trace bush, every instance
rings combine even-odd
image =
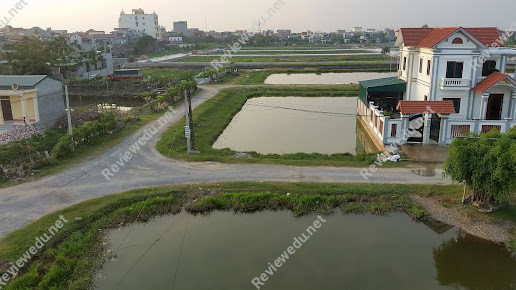
[[[98,136],[106,134],[112,134],[117,128],[116,116],[114,112],[108,112],[103,114],[102,114],[99,121],[89,121],[85,123],[77,128],[73,127],[72,131],[74,136],[74,147],[76,148],[86,144],[90,144]],[[52,151],[52,157],[57,159],[71,156],[73,152],[71,136],[67,135],[62,137]]]

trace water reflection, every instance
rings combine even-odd
[[[516,289],[516,259],[506,250],[504,246],[497,246],[487,241],[481,239],[475,238],[463,233],[459,233],[457,237],[444,242],[438,247],[433,250],[434,263],[437,273],[436,278],[440,285],[452,286],[455,288],[478,289]]]
[[[323,73],[319,74],[313,73],[303,73],[289,74],[285,73],[279,74],[272,74],[265,80],[265,84],[282,84],[286,85],[291,84],[329,84],[327,85],[336,84],[346,84],[357,83],[360,81],[396,76],[394,73],[382,73],[360,72],[355,72],[353,73]]]
[[[278,272],[271,276],[264,289],[436,289],[445,288],[488,289],[514,289],[516,277],[516,263],[514,258],[500,246],[461,233],[455,228],[436,223],[430,223],[430,228],[421,223],[417,223],[405,214],[395,213],[384,216],[335,214],[324,217],[327,221],[324,225]],[[178,289],[253,289],[251,279],[260,273],[292,243],[293,237],[304,231],[316,218],[315,214],[294,219],[291,212],[260,212],[252,214],[236,214],[225,212],[215,212],[207,216],[193,216],[183,213],[173,216],[160,217],[145,224],[137,224],[112,232],[108,237],[117,255],[116,259],[107,263],[96,276],[95,289],[172,289],[172,284]]]

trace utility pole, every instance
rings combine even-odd
[[[187,140],[187,153],[190,154],[195,153],[195,145],[194,130],[194,126],[192,114],[190,89],[186,89],[184,92],[185,102],[186,117],[185,136]]]
[[[67,118],[69,134],[71,138],[71,140],[72,152],[74,149],[74,145],[73,134],[71,118],[71,112],[69,102],[69,98],[67,82],[66,76],[64,79],[65,93],[66,104],[67,112]]]

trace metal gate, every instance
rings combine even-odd
[[[423,139],[424,119],[423,114],[416,114],[418,115],[411,116],[409,119],[408,137],[407,142],[413,142],[422,143]]]
[[[430,140],[432,140],[438,143],[439,143],[440,128],[441,122],[441,117],[440,117],[436,114],[432,114],[431,119],[430,136]]]

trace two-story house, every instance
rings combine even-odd
[[[446,28],[403,28],[399,31],[396,44],[400,47],[398,76],[394,77],[360,82],[360,101],[357,110],[362,122],[369,126],[370,132],[384,144],[403,144],[409,142],[449,144],[453,139],[467,132],[488,132],[494,128],[503,133],[516,125],[516,80],[505,72],[508,62],[516,60],[516,50],[504,47],[504,41],[497,28],[474,28],[448,27]]]

